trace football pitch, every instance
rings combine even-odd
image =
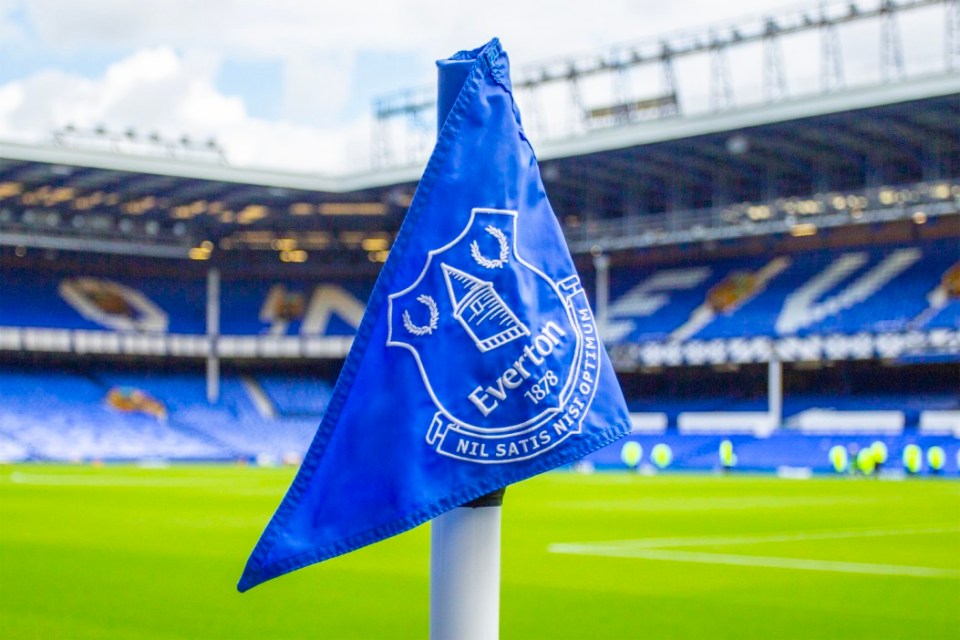
[[[960,624],[960,483],[954,481],[823,478],[799,481],[763,476],[580,474],[556,472],[508,488],[503,514],[501,638],[956,638]],[[178,466],[163,468],[18,465],[0,467],[0,638],[425,638],[428,626],[429,526],[280,578],[242,595],[234,590],[245,560],[293,476],[293,470],[213,466]]]

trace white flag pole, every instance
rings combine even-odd
[[[431,522],[430,610],[430,640],[496,640],[499,636],[500,556],[502,491],[475,501],[476,506],[464,506],[443,514]]]
[[[436,517],[431,524],[430,599],[430,640],[496,640],[499,636],[500,563],[501,516],[503,489]],[[437,128],[441,128],[466,79],[474,61],[438,61]]]

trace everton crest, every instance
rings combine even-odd
[[[387,346],[406,348],[415,359],[425,389],[436,411],[430,424],[424,424],[426,441],[440,454],[477,463],[504,463],[530,459],[554,447],[579,431],[597,388],[600,344],[588,302],[576,274],[555,281],[516,252],[517,211],[474,208],[466,228],[448,245],[429,251],[421,275],[404,290],[389,295]]]

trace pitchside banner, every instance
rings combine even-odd
[[[543,187],[534,153],[524,134],[511,89],[507,56],[496,39],[480,49],[456,54],[451,60],[472,62],[471,70],[443,126],[411,207],[378,280],[325,415],[297,477],[254,550],[238,586],[241,592],[279,575],[400,533],[496,489],[577,459],[627,433],[629,422],[624,399],[596,330],[593,315]]]

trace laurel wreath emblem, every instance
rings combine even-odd
[[[476,240],[471,243],[471,254],[475,261],[481,266],[488,269],[502,268],[508,259],[509,251],[508,242],[505,233],[491,225],[485,228],[485,231],[498,240],[500,251],[499,258],[495,259],[489,259],[482,255]]]
[[[417,336],[422,336],[431,334],[437,328],[439,316],[438,307],[432,297],[426,294],[422,294],[415,299],[428,308],[430,315],[428,324],[420,326],[413,324],[408,310],[403,310],[402,319],[404,328],[411,334]]]

